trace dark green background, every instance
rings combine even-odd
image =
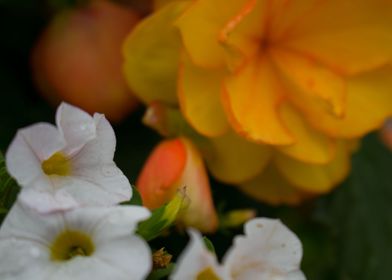
[[[330,194],[296,208],[282,207],[274,208],[254,201],[244,196],[232,187],[212,182],[215,201],[219,208],[225,210],[236,208],[255,208],[260,216],[276,217],[281,219],[298,234],[304,245],[303,269],[308,279],[377,280],[392,280],[392,155],[379,141],[377,135],[373,134],[365,138],[358,153],[354,155],[352,173],[345,183]],[[54,109],[49,107],[37,94],[32,82],[29,61],[30,51],[37,37],[55,12],[75,1],[69,0],[60,0],[47,2],[34,0],[0,0],[0,34],[1,38],[0,51],[0,150],[5,151],[18,128],[40,121],[54,122]],[[151,149],[160,139],[158,135],[139,124],[144,109],[141,109],[121,124],[115,126],[118,142],[116,161],[133,184],[144,161]],[[175,255],[181,252],[187,241],[187,236],[174,234],[169,237],[156,239],[151,246],[158,248],[164,246]],[[222,232],[210,237],[220,257],[230,244],[233,236],[236,232]]]

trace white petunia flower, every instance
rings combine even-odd
[[[39,123],[19,130],[6,153],[6,163],[9,172],[23,188],[20,197],[22,202],[40,212],[47,212],[70,209],[80,206],[107,206],[131,199],[132,191],[129,181],[115,164],[113,160],[116,142],[115,134],[110,124],[102,114],[96,114],[92,117],[85,112],[66,103],[62,103],[57,110],[56,117],[56,127],[48,123]]]
[[[63,212],[58,212],[43,214],[33,211],[17,202],[6,218],[0,230],[0,280],[48,280],[52,279],[61,280],[130,280],[145,279],[151,269],[152,263],[150,249],[144,240],[133,234],[138,222],[149,217],[150,213],[146,208],[135,206],[124,206],[80,208]]]
[[[191,230],[189,232],[191,239],[189,244],[179,259],[176,269],[170,279],[175,280],[287,280],[302,280],[306,279],[304,275],[299,268],[302,257],[302,246],[300,241],[297,236],[278,220],[263,218],[255,218],[245,224],[245,235],[236,237],[233,245],[225,254],[222,265],[217,264],[216,258],[205,246],[201,236],[197,231]]]

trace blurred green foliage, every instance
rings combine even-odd
[[[392,275],[392,154],[380,142],[375,134],[366,138],[361,149],[353,158],[353,169],[349,178],[335,193],[326,198],[320,199],[315,214],[315,218],[326,226],[329,232],[329,242],[334,246],[335,258],[334,269],[338,279],[391,279]]]
[[[212,180],[213,193],[216,205],[225,205],[225,210],[245,208],[256,209],[259,216],[279,218],[298,234],[304,245],[303,269],[309,280],[339,279],[344,280],[392,280],[392,154],[379,141],[375,133],[364,139],[361,149],[354,155],[352,164],[353,168],[350,177],[332,193],[294,208],[286,207],[272,207],[252,200],[231,187]],[[53,1],[59,1],[56,9],[60,9],[75,1],[69,0],[34,1],[30,0],[0,0],[0,31],[2,35],[0,47],[0,150],[5,151],[17,129],[35,122],[44,121],[54,122],[54,108],[50,108],[39,96],[32,82],[29,61],[30,52],[38,36],[54,13]],[[159,136],[141,124],[142,108],[121,124],[115,126],[117,141],[116,162],[133,184],[144,161],[154,145],[160,140]],[[163,236],[151,242],[152,247],[159,248],[164,247],[176,257],[184,248],[188,239],[185,233],[173,233],[169,236]],[[15,198],[16,190],[13,180],[7,179],[3,160],[1,160],[0,191],[0,211],[6,211]],[[220,258],[231,244],[233,235],[241,233],[241,229],[233,231],[222,231],[208,237]]]
[[[2,153],[0,151],[0,222],[1,222],[3,218],[7,213],[12,206],[16,198],[19,191],[19,187],[13,178],[11,178],[7,172],[5,164],[5,161]]]

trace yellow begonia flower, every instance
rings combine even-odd
[[[327,192],[347,176],[349,170],[352,142],[382,125],[385,119],[392,114],[392,24],[392,2],[383,0],[291,0],[197,0],[193,1],[175,1],[164,6],[149,17],[128,37],[124,49],[126,56],[125,71],[130,87],[143,76],[143,82],[148,83],[148,90],[135,90],[147,104],[157,100],[170,105],[179,106],[184,117],[197,132],[211,141],[207,148],[202,146],[210,172],[217,178],[223,181],[236,184],[254,197],[274,203],[296,203],[307,197]],[[167,91],[166,85],[177,84],[176,103],[171,99],[175,93]],[[172,46],[176,48],[175,55],[159,55]],[[164,84],[155,83],[163,74],[166,79]],[[153,68],[150,72],[139,71],[148,67]]]

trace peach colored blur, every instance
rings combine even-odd
[[[32,54],[32,61],[33,75],[40,92],[49,102],[56,105],[63,100],[82,108],[90,113],[97,112],[103,113],[112,121],[119,121],[128,115],[135,107],[137,100],[127,87],[122,72],[121,45],[126,35],[139,22],[139,17],[136,12],[108,1],[99,0],[90,2],[89,6],[78,9],[64,11],[56,16],[40,37]]]

